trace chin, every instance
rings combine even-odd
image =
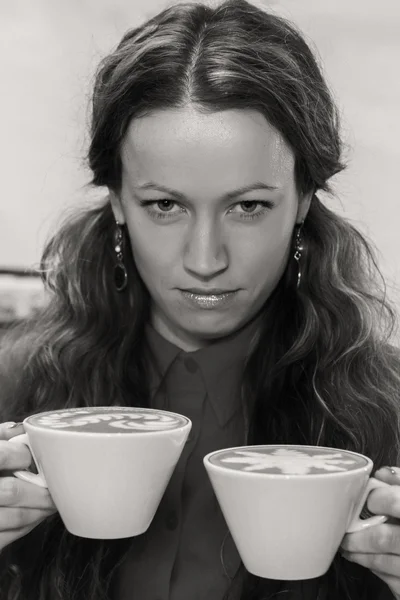
[[[186,323],[180,321],[180,327],[192,335],[202,339],[209,340],[215,339],[227,336],[232,334],[242,327],[243,324],[241,320],[237,319],[228,319],[214,316],[214,318],[202,318],[195,321],[193,320]]]

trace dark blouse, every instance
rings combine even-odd
[[[195,352],[187,353],[164,339],[150,326],[147,331],[150,354],[152,407],[180,413],[191,419],[193,425],[190,435],[151,525],[148,531],[134,539],[131,550],[120,571],[116,600],[221,600],[240,564],[240,559],[213,491],[202,458],[209,452],[226,447],[243,445],[245,440],[244,419],[239,393],[241,374],[255,329],[253,323],[234,336]]]

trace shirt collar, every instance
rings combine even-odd
[[[249,355],[257,338],[258,324],[258,318],[234,334],[216,341],[210,345],[193,352],[186,352],[164,338],[149,323],[146,327],[146,337],[152,358],[150,365],[151,388],[154,393],[177,357],[189,357],[196,361],[202,373],[210,402],[216,414],[219,423],[222,427],[231,418],[238,408],[237,400],[239,388],[246,359]]]

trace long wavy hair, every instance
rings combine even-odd
[[[373,245],[351,223],[328,208],[317,195],[320,190],[333,197],[330,179],[345,168],[338,110],[314,53],[296,27],[285,19],[242,0],[228,0],[213,7],[196,2],[171,6],[136,28],[127,32],[115,50],[101,62],[94,83],[90,145],[88,156],[93,186],[104,186],[118,194],[121,187],[121,145],[130,120],[158,111],[194,105],[197,110],[211,112],[232,109],[257,109],[280,132],[295,154],[295,177],[298,193],[315,193],[303,229],[305,248],[301,261],[302,283],[296,290],[297,264],[291,257],[284,274],[263,309],[259,341],[248,360],[243,380],[243,399],[255,397],[255,412],[248,414],[247,443],[300,443],[345,448],[369,455],[377,467],[398,462],[400,365],[399,352],[390,340],[398,324],[396,311],[388,299]],[[125,249],[125,261],[129,275],[129,288],[119,295],[114,289],[112,278],[114,263],[113,236],[115,223],[107,195],[102,201],[67,218],[45,246],[40,269],[49,297],[48,305],[35,317],[14,327],[4,339],[0,363],[2,372],[0,418],[19,421],[35,412],[63,407],[103,405],[148,405],[147,373],[143,358],[144,326],[149,316],[149,295],[137,271],[129,245]],[[0,595],[3,600],[106,600],[112,596],[116,572],[133,540],[97,541],[77,538],[67,532],[57,514],[3,550],[0,559]],[[308,600],[375,599],[383,584],[369,572],[336,557],[328,573],[317,581],[309,582],[274,582],[252,576],[241,567],[226,597],[240,585],[242,600],[284,597],[290,599],[293,591],[301,589]]]

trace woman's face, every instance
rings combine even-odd
[[[121,149],[123,169],[121,195],[110,194],[116,220],[127,225],[135,263],[152,299],[151,316],[153,326],[164,337],[188,352],[208,345],[212,340],[234,333],[255,317],[278,283],[290,258],[294,224],[303,221],[309,208],[310,196],[299,200],[294,181],[294,155],[279,133],[257,111],[231,110],[204,115],[189,107],[184,109],[160,111],[131,122]]]

